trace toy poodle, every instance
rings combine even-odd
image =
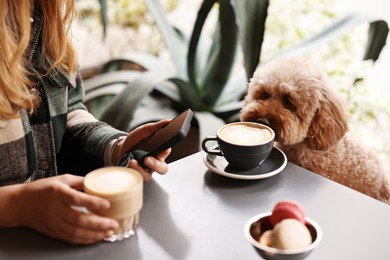
[[[341,98],[330,87],[329,80],[324,72],[312,62],[302,57],[291,57],[273,61],[258,68],[249,83],[248,92],[245,97],[240,117],[241,121],[263,122],[275,130],[276,138],[276,145],[283,150],[289,161],[309,170],[384,202],[390,204],[390,182],[381,167],[381,163],[374,154],[356,140],[348,131],[348,117]]]

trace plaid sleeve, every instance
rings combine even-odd
[[[74,88],[69,88],[68,95],[68,105],[67,124],[67,128],[72,135],[80,140],[81,145],[84,147],[84,151],[99,157],[103,158],[105,148],[109,145],[110,141],[119,137],[127,135],[127,133],[116,129],[103,122],[99,121],[91,114],[87,110],[87,109],[83,103],[84,93],[83,84],[79,72],[74,80]]]

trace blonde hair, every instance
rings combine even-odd
[[[58,0],[54,1],[40,0],[0,0],[0,119],[5,120],[18,117],[20,109],[25,109],[32,113],[39,103],[39,99],[35,93],[30,90],[33,84],[31,80],[31,72],[28,68],[29,61],[26,54],[31,34],[31,23],[30,19],[33,9],[39,10],[43,15],[42,50],[40,64],[49,64],[49,71],[55,68],[60,70],[70,75],[74,73],[77,69],[77,57],[70,38],[69,33],[72,21],[75,15],[75,9],[74,0]]]

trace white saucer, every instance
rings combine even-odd
[[[223,156],[212,155],[205,153],[203,160],[206,166],[213,172],[223,176],[238,179],[243,179],[250,180],[267,178],[275,175],[279,173],[286,167],[287,163],[287,158],[285,154],[278,148],[274,147],[271,152],[271,153],[267,158],[261,165],[256,168],[249,170],[243,170],[232,168],[228,163]]]

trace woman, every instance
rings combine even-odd
[[[0,6],[0,212],[8,214],[0,214],[0,227],[26,226],[52,237],[79,244],[90,244],[112,235],[118,224],[115,220],[73,210],[72,206],[83,206],[93,210],[109,208],[109,201],[81,192],[83,177],[58,172],[58,156],[62,151],[65,133],[72,140],[77,140],[83,152],[100,159],[106,166],[115,164],[124,152],[168,122],[168,120],[142,126],[128,134],[117,130],[97,120],[87,112],[82,102],[83,94],[82,83],[77,70],[77,57],[68,34],[75,11],[74,1],[68,0],[2,0]],[[168,169],[164,159],[169,155],[170,149],[163,152],[155,158],[149,156],[144,162],[149,170],[144,169],[135,161],[130,161],[128,166],[141,172],[145,180],[150,180],[153,170],[165,175]]]

